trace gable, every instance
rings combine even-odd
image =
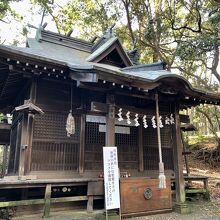
[[[127,54],[124,50],[121,44],[117,38],[115,37],[113,37],[109,39],[103,44],[94,50],[93,53],[85,60],[91,62],[108,64],[114,66],[122,68],[131,66],[133,65],[130,59]]]

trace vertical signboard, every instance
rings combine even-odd
[[[104,176],[105,196],[105,202],[106,210],[115,209],[116,209],[120,208],[120,204],[119,185],[119,179],[118,166],[117,147],[103,147],[103,154],[104,172]]]

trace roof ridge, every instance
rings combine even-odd
[[[41,30],[41,36],[39,40],[61,45],[64,46],[71,48],[73,48],[81,50],[88,52],[91,52],[92,48],[92,47],[94,44],[88,41],[87,41],[80,39],[67,36],[57,33],[49,31]]]

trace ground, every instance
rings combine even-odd
[[[127,218],[127,220],[162,220],[160,219],[167,220],[220,220],[220,202],[216,201],[206,202],[197,201],[197,203],[193,202],[188,203],[192,209],[192,213],[184,215],[183,215],[173,212],[161,214],[146,216],[139,217]],[[96,217],[100,215],[100,212],[95,212],[92,214],[88,214],[85,212],[72,213],[70,212],[61,212],[63,213],[56,214],[52,214],[52,216],[48,219],[51,220],[89,220],[96,219],[98,218]],[[16,218],[16,220],[39,220],[43,218],[39,217],[29,217],[31,216],[24,218]]]

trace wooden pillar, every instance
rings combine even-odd
[[[26,157],[27,141],[28,138],[27,133],[27,127],[28,117],[27,113],[23,113],[23,116],[21,128],[21,135],[20,139],[21,137],[20,150],[19,165],[18,172],[18,176],[20,179],[23,175],[24,177],[25,169],[25,161]]]
[[[92,195],[88,195],[87,208],[87,212],[93,212],[93,204],[94,196]]]
[[[176,206],[176,211],[183,214],[185,213],[189,213],[189,209],[185,202],[186,198],[185,197],[185,183],[183,173],[183,159],[182,155],[183,149],[181,137],[180,123],[179,108],[179,104],[175,104],[175,137],[173,146],[174,160],[175,183],[176,189],[176,203],[175,208]]]
[[[86,119],[86,115],[84,114],[81,115],[81,120],[80,135],[80,142],[79,157],[79,172],[80,174],[84,173],[84,160],[85,144],[85,129]]]
[[[186,150],[186,143],[184,142],[183,131],[181,131],[181,138],[183,147],[184,155],[185,164],[188,177],[190,174],[190,169],[189,168],[187,155],[185,154]]]
[[[19,177],[29,174],[31,169],[31,160],[32,150],[33,134],[34,118],[34,114],[31,112],[24,112],[23,115],[24,115],[23,118],[21,134],[21,143],[20,154],[19,173]],[[34,105],[36,102],[37,84],[37,80],[34,78],[31,83],[30,92],[30,100]]]
[[[12,137],[15,138],[16,138],[15,152],[14,157],[13,172],[13,174],[18,173],[19,173],[19,168],[20,156],[21,140],[21,133],[22,127],[22,123],[19,119],[17,126],[16,131],[17,132],[16,137]],[[10,142],[12,142],[11,140]]]
[[[37,89],[37,80],[38,79],[34,78],[31,83],[30,94],[30,100],[34,105],[36,103]]]
[[[138,141],[139,157],[139,171],[142,172],[144,171],[144,166],[143,151],[143,127],[142,125],[138,127]]]
[[[44,210],[43,218],[48,218],[50,214],[50,210],[51,198],[51,184],[47,184],[46,186],[45,193],[45,199],[44,197],[45,201]]]
[[[106,135],[105,146],[115,146],[115,109],[114,102],[115,104],[114,95],[110,94],[107,94],[106,101],[108,105],[108,112],[106,116]]]
[[[27,148],[25,154],[25,164],[24,175],[30,174],[29,173],[31,169],[31,161],[32,149],[33,133],[34,116],[34,114],[32,113],[28,113],[27,130]]]

